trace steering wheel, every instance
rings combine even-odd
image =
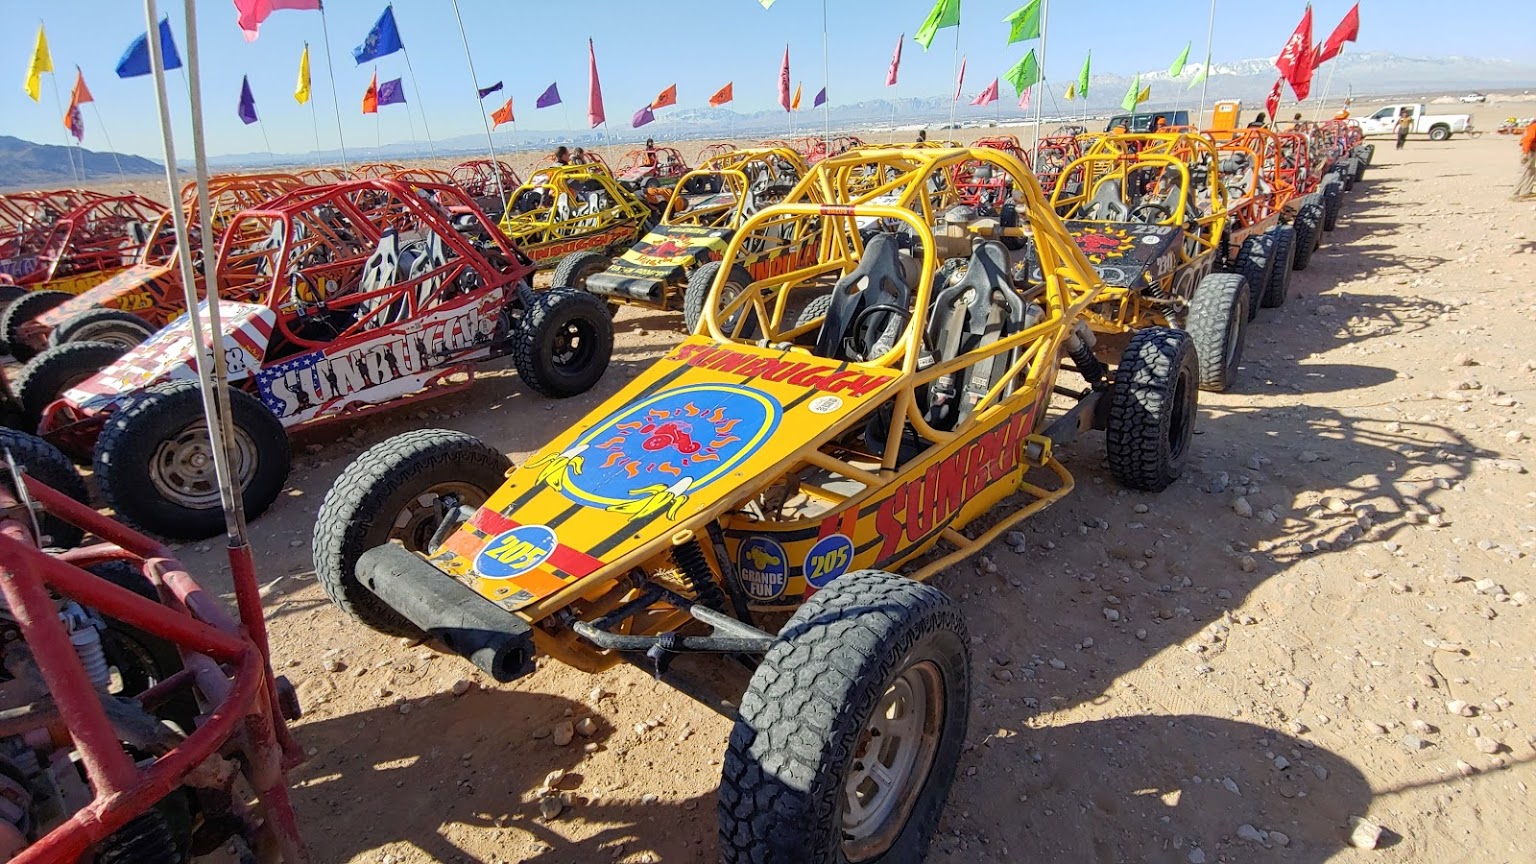
[[[1153,224],[1173,216],[1173,211],[1164,204],[1156,202],[1144,202],[1133,208],[1128,216],[1131,221],[1140,221],[1146,224]],[[1138,214],[1145,210],[1151,210],[1161,214],[1159,218],[1154,220],[1149,220],[1138,218]]]
[[[901,318],[903,331],[912,318],[912,311],[889,304],[879,304],[862,310],[855,318],[850,328],[851,334],[848,338],[849,344],[858,360],[867,361],[873,346],[864,342],[864,326],[868,319],[877,313],[885,313],[897,315]],[[889,328],[881,327],[882,333]]]

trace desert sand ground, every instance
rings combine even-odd
[[[937,579],[969,614],[976,684],[968,746],[929,858],[938,862],[1526,862],[1536,853],[1530,785],[1535,783],[1536,543],[1536,366],[1529,337],[1536,318],[1536,204],[1509,200],[1517,162],[1512,138],[1490,134],[1438,144],[1415,139],[1400,153],[1379,139],[1375,163],[1283,308],[1260,312],[1236,389],[1202,396],[1196,449],[1185,479],[1159,496],[1121,491],[1103,463],[1101,436],[1091,435],[1062,453],[1079,489],[1023,527],[1029,542],[1021,555],[1002,545]],[[343,436],[299,439],[290,489],[254,526],[277,670],[296,682],[307,713],[295,730],[311,759],[292,774],[301,826],[318,862],[715,862],[714,798],[729,717],[628,666],[592,678],[550,663],[514,685],[494,685],[458,659],[373,634],[334,611],[313,580],[308,547],[314,512],[333,480],[364,447],[424,425],[466,430],[522,460],[562,424],[595,407],[680,336],[680,316],[625,309],[613,367],[593,393],[556,403],[531,395],[505,363],[468,393],[382,416]],[[723,662],[680,662],[676,668],[696,689],[734,699],[746,676]],[[228,590],[221,542],[181,549],[205,585]],[[541,819],[533,792],[555,770],[574,801],[556,820]],[[1383,829],[1376,849],[1353,849],[1348,838],[1357,816]],[[590,717],[596,730],[561,746],[553,728]]]

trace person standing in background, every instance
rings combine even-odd
[[[1536,121],[1526,125],[1524,132],[1520,140],[1522,173],[1514,191],[1514,199],[1520,199],[1532,196],[1536,189]]]
[[[1396,145],[1395,149],[1402,150],[1408,135],[1412,129],[1413,121],[1409,108],[1401,108],[1394,126],[1394,130],[1396,138]]]

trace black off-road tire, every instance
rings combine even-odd
[[[66,291],[30,291],[9,304],[0,316],[0,337],[12,356],[19,362],[25,362],[37,354],[37,350],[18,341],[19,329],[32,320],[75,296]]]
[[[196,506],[167,498],[155,484],[151,465],[162,445],[204,423],[201,394],[195,381],[170,381],[150,387],[131,398],[108,418],[95,446],[93,465],[101,495],[120,519],[161,536],[177,540],[199,540],[221,533],[225,525],[221,504],[216,495]],[[242,499],[246,517],[256,519],[277,499],[290,471],[290,450],[287,434],[279,420],[264,404],[246,392],[232,388],[228,393],[236,435],[244,435],[254,460],[243,484]]]
[[[1367,162],[1363,154],[1358,147],[1352,153],[1352,159],[1354,166],[1354,182],[1358,184],[1363,181],[1367,166]]]
[[[1298,234],[1293,226],[1279,225],[1270,230],[1275,261],[1270,280],[1262,293],[1261,304],[1264,308],[1277,308],[1284,305],[1288,298],[1291,276],[1298,251]]]
[[[1272,277],[1275,266],[1275,261],[1272,238],[1265,234],[1258,234],[1248,237],[1242,244],[1230,273],[1242,276],[1250,292],[1246,309],[1247,321],[1254,321],[1264,287]]]
[[[14,393],[28,428],[35,430],[41,421],[44,410],[70,388],[92,376],[121,357],[127,350],[121,346],[94,342],[75,342],[46,349],[27,362],[17,375],[14,384]]]
[[[697,330],[715,278],[723,264],[718,261],[711,261],[700,266],[690,276],[684,292],[684,316],[686,329],[691,334]],[[733,288],[738,292],[746,289],[753,282],[749,273],[743,266],[735,265],[731,269],[726,282],[727,291]]]
[[[143,318],[124,310],[107,308],[97,308],[82,312],[68,319],[50,332],[48,342],[50,346],[55,346],[79,342],[103,342],[122,346],[126,350],[141,344],[153,335],[156,328]]]
[[[26,289],[20,286],[6,282],[8,283],[0,283],[0,315],[14,301],[27,293]]]
[[[37,436],[9,428],[0,428],[0,460],[9,452],[19,468],[35,479],[78,502],[88,503],[88,495],[85,483],[71,460],[53,444]],[[85,535],[81,529],[55,516],[44,514],[40,520],[40,526],[47,538],[44,542],[49,546],[67,549],[77,546]],[[11,475],[8,466],[0,463],[0,481],[9,484]]]
[[[1324,218],[1322,224],[1323,231],[1332,232],[1337,226],[1342,207],[1343,186],[1341,181],[1336,177],[1331,175],[1326,177],[1321,187],[1321,194],[1324,207]]]
[[[802,326],[817,318],[824,317],[830,309],[834,298],[832,294],[827,294],[813,299],[801,310],[796,319],[796,327]]]
[[[440,428],[406,432],[369,448],[347,467],[325,496],[318,513],[312,541],[312,556],[317,579],[328,596],[343,612],[372,629],[395,636],[419,636],[418,628],[388,607],[356,580],[355,565],[364,552],[389,542],[394,520],[409,502],[441,483],[459,483],[482,491],[481,499],[459,501],[477,507],[498,488],[511,464],[505,455],[469,434]],[[402,543],[413,551],[426,551],[419,542]]]
[[[1245,344],[1250,313],[1249,304],[1257,299],[1244,276],[1233,273],[1213,273],[1205,276],[1195,288],[1185,328],[1191,337],[1196,354],[1200,389],[1218,392],[1228,389],[1235,378]]]
[[[880,571],[866,570],[845,574],[819,592],[792,616],[756,671],[743,698],[724,759],[718,801],[721,858],[728,864],[844,864],[850,857],[844,848],[842,805],[847,779],[859,760],[878,757],[880,748],[860,747],[867,725],[893,683],[910,670],[941,688],[942,706],[934,710],[937,740],[905,820],[888,849],[858,856],[870,864],[915,864],[923,859],[957,768],[968,722],[971,669],[966,626],[959,606],[937,588]]]
[[[539,294],[525,311],[520,327],[514,335],[513,358],[521,380],[534,391],[552,398],[567,398],[587,391],[601,378],[611,360],[614,338],[612,318],[597,297],[584,291],[565,288],[554,288]]]
[[[1363,157],[1363,165],[1368,168],[1373,164],[1375,148],[1374,144],[1370,143],[1360,145],[1357,150]]]
[[[1293,270],[1301,271],[1308,267],[1313,256],[1321,244],[1322,226],[1325,210],[1320,197],[1308,196],[1300,206],[1292,226],[1296,233],[1296,249]]]
[[[1352,157],[1341,160],[1335,170],[1337,172],[1339,181],[1342,182],[1344,191],[1346,193],[1352,192],[1356,176],[1358,172],[1358,167]]]
[[[611,257],[598,250],[582,250],[565,256],[554,270],[551,285],[558,288],[568,288],[588,292],[587,280],[590,276],[607,269],[612,263]],[[606,307],[611,316],[616,315],[620,308],[620,303],[605,297],[599,297]]]
[[[1190,334],[1169,328],[1153,327],[1134,332],[1124,352],[1115,376],[1106,434],[1108,462],[1117,480],[1128,488],[1160,492],[1179,478],[1187,461],[1196,413],[1199,375],[1195,348]]]

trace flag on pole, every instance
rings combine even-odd
[[[1137,104],[1139,104],[1139,96],[1141,89],[1139,72],[1138,72],[1129,89],[1123,98],[1121,104],[1121,108],[1126,111],[1134,111]]]
[[[116,71],[120,78],[136,77],[150,74],[150,52],[148,42],[148,33],[146,32],[135,39],[121,57],[116,67]],[[159,35],[162,51],[163,67],[165,71],[181,68],[181,60],[175,44],[167,17],[163,17],[159,25]]]
[[[551,84],[536,100],[536,109],[540,109],[553,106],[557,104],[561,104],[561,98],[557,88],[557,82]]]
[[[979,95],[972,100],[970,104],[974,106],[984,106],[998,100],[999,86],[999,79],[994,79]]]
[[[237,110],[237,114],[244,124],[249,125],[258,121],[258,117],[255,106],[254,97],[249,85],[248,76],[242,76],[242,85]]]
[[[1078,95],[1085,99],[1089,96],[1089,92],[1091,57],[1091,49],[1086,58],[1079,75],[1077,83],[1077,89]]]
[[[649,107],[653,109],[660,109],[666,107],[677,105],[677,88],[675,83],[662,90]]]
[[[1019,110],[1028,110],[1031,103],[1031,98],[1032,88],[1025,88],[1020,97],[1018,104]]]
[[[1173,78],[1179,77],[1182,73],[1185,67],[1192,46],[1192,42],[1187,42],[1186,46],[1173,62],[1168,71],[1169,76]]]
[[[1186,89],[1192,89],[1197,85],[1206,80],[1208,76],[1210,68],[1210,57],[1208,53],[1200,69],[1192,79],[1190,83]]]
[[[1357,2],[1344,17],[1323,44],[1314,63],[1319,65],[1341,53],[1345,42],[1353,42],[1358,39],[1359,31],[1359,5]]]
[[[513,99],[509,97],[503,106],[492,113],[490,118],[493,122],[493,130],[504,123],[510,123],[515,122],[513,111]]]
[[[1007,45],[1022,41],[1037,39],[1041,37],[1041,0],[1031,0],[1028,4],[1014,12],[1003,20],[1011,25],[1010,34]]]
[[[733,100],[733,82],[729,82],[708,99],[710,107],[718,107]]]
[[[1282,76],[1291,86],[1298,100],[1303,100],[1308,96],[1315,61],[1312,37],[1312,10],[1309,4],[1301,20],[1281,51],[1275,63]]]
[[[26,93],[35,102],[40,101],[41,74],[53,71],[51,57],[43,25],[40,23],[31,60],[28,66],[24,87]]]
[[[380,84],[377,93],[377,104],[381,106],[393,104],[406,104],[406,99],[401,78],[397,78]]]
[[[1022,95],[1025,90],[1032,86],[1040,80],[1040,74],[1039,67],[1034,50],[1032,49],[1004,75],[1018,94]]]
[[[81,70],[77,66],[77,77],[72,90],[70,104],[64,119],[64,123],[69,132],[79,141],[83,141],[84,131],[83,116],[79,106],[94,101],[94,98],[86,86]]]
[[[813,107],[819,107],[827,102],[827,88],[824,86],[816,95],[813,100]]]
[[[294,97],[299,104],[306,104],[311,99],[311,82],[309,52],[309,47],[306,41],[301,57],[296,88],[294,92]]]
[[[378,107],[378,89],[377,74],[375,70],[372,80],[364,95],[362,102],[362,113],[367,114],[376,114]]]
[[[888,70],[885,83],[887,87],[897,85],[899,66],[901,61],[902,45],[905,38],[904,32],[898,39]]]
[[[404,49],[393,13],[392,5],[388,5],[366,36],[364,42],[353,50],[355,60],[358,65]]]
[[[960,97],[962,90],[968,59],[966,56],[962,56],[957,79],[954,95],[951,101],[957,101]]]
[[[1141,89],[1137,95],[1136,102],[1139,105],[1149,100],[1150,96],[1150,84]]]
[[[477,88],[479,99],[483,100],[488,96],[503,89],[503,82],[499,81],[493,85],[483,88]]]
[[[236,22],[242,31],[247,42],[254,42],[258,37],[258,28],[274,11],[285,10],[315,11],[321,9],[321,0],[233,0],[238,13]]]
[[[778,85],[779,104],[786,111],[791,111],[791,107],[789,83],[790,79],[789,66],[789,47],[787,43],[785,50],[779,74]]]
[[[594,128],[606,122],[598,70],[595,58],[595,47],[591,38],[589,38],[589,99],[588,116],[590,128]]]
[[[1070,83],[1065,95],[1066,100],[1070,101],[1074,101],[1077,95],[1076,86],[1076,81]]]
[[[793,97],[791,104],[791,111],[798,111],[800,108],[802,93],[802,84],[797,82]]]
[[[1271,123],[1273,123],[1280,104],[1282,93],[1282,85],[1284,77],[1277,79],[1265,102],[1268,116]]]
[[[646,105],[634,114],[632,118],[632,128],[640,128],[654,121],[655,117],[651,105]]]
[[[960,0],[937,0],[934,6],[914,37],[927,51],[938,30],[959,25]]]

